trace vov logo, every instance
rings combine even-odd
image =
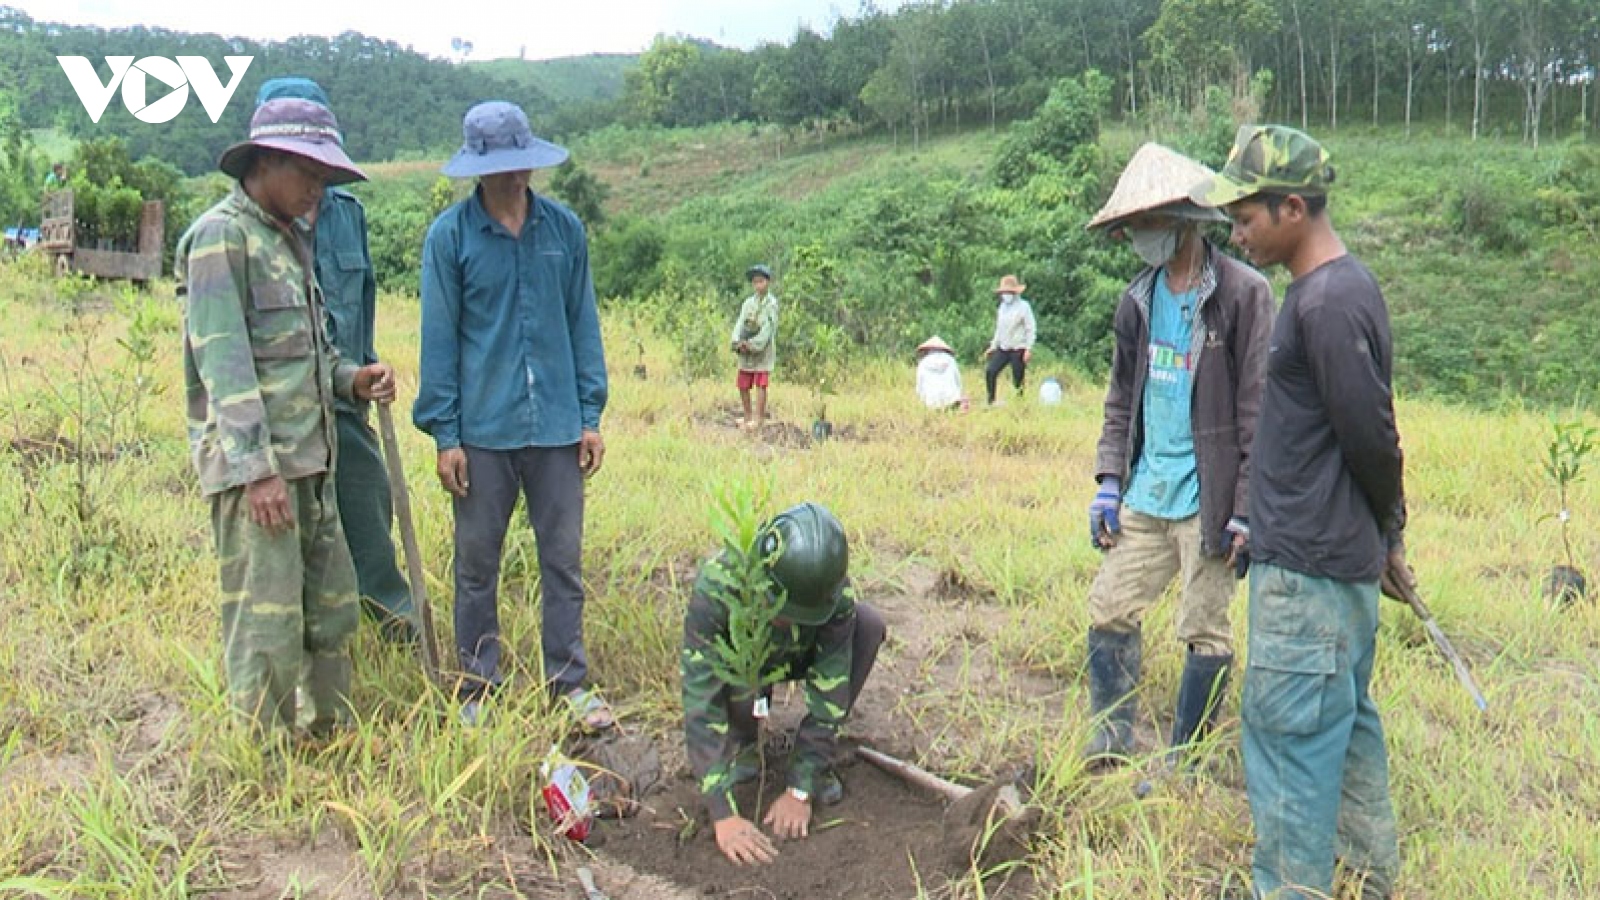
[[[179,56],[174,59],[150,56],[134,60],[134,56],[106,56],[105,60],[111,71],[111,80],[102,84],[92,62],[84,56],[57,56],[58,61],[92,121],[97,123],[120,85],[124,105],[140,121],[155,124],[171,121],[185,108],[192,87],[213,123],[217,123],[254,56],[224,56],[231,74],[230,82],[224,87],[208,60],[199,56]],[[168,94],[148,103],[147,83],[150,78],[171,89]]]

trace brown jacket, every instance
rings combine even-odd
[[[1230,517],[1247,518],[1249,456],[1261,403],[1263,380],[1274,311],[1270,285],[1258,271],[1225,255],[1208,242],[1191,347],[1194,352],[1191,415],[1199,481],[1203,552],[1214,557],[1226,554],[1224,534]],[[1125,487],[1143,445],[1142,403],[1149,362],[1150,321],[1149,305],[1157,269],[1146,268],[1123,294],[1114,318],[1115,346],[1096,463],[1096,478],[1117,477]]]

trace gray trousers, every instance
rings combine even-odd
[[[532,447],[503,451],[466,447],[469,490],[466,498],[454,498],[455,592],[454,623],[459,659],[466,677],[457,694],[463,699],[477,698],[503,681],[497,600],[503,544],[519,492],[524,496],[536,542],[541,583],[543,668],[546,683],[560,694],[585,684],[588,669],[582,630],[584,591],[581,576],[584,488],[576,445],[550,448]]]

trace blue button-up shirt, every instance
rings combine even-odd
[[[433,436],[439,451],[464,445],[493,450],[576,445],[583,430],[597,430],[607,397],[607,377],[583,223],[565,206],[530,192],[528,213],[520,234],[514,234],[487,213],[478,192],[448,209],[433,222],[425,240],[422,270],[421,383],[413,411],[414,425]]]

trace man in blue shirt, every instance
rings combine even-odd
[[[1089,593],[1088,674],[1095,729],[1086,754],[1099,765],[1119,761],[1132,753],[1135,695],[1142,663],[1142,621],[1176,575],[1181,586],[1174,630],[1187,652],[1173,718],[1171,763],[1213,725],[1234,655],[1228,607],[1236,589],[1228,565],[1241,557],[1247,536],[1247,479],[1273,311],[1269,284],[1260,273],[1218,252],[1199,232],[1202,221],[1221,221],[1216,212],[1189,202],[1188,190],[1210,170],[1153,142],[1142,146],[1125,169],[1111,198],[1088,226],[1125,234],[1146,266],[1124,293],[1114,317],[1115,348],[1096,463],[1097,492],[1089,510],[1091,542],[1107,555]]]
[[[504,101],[473,106],[464,119],[465,146],[442,168],[446,176],[479,178],[472,195],[443,212],[431,225],[425,241],[422,270],[421,383],[413,414],[415,425],[435,438],[439,479],[455,500],[455,635],[465,678],[458,691],[464,722],[477,724],[482,700],[503,681],[497,597],[503,542],[519,490],[524,495],[537,542],[541,581],[543,680],[569,703],[582,727],[596,731],[614,724],[609,708],[587,684],[588,668],[582,633],[581,551],[585,478],[599,471],[605,450],[598,427],[607,397],[607,379],[584,226],[568,208],[529,190],[530,170],[560,165],[568,151],[535,137],[521,108]]]
[[[399,569],[391,533],[393,510],[387,475],[376,435],[368,420],[368,402],[335,400],[338,447],[335,483],[340,519],[355,568],[364,610],[380,624],[384,639],[409,644],[419,637],[409,586]],[[353,194],[339,187],[326,187],[319,205],[305,218],[314,228],[315,275],[325,300],[328,336],[342,357],[363,365],[379,362],[374,347],[376,282],[368,248],[365,208]],[[258,91],[257,106],[278,98],[302,98],[331,109],[326,94],[316,82],[300,76],[268,79]]]

